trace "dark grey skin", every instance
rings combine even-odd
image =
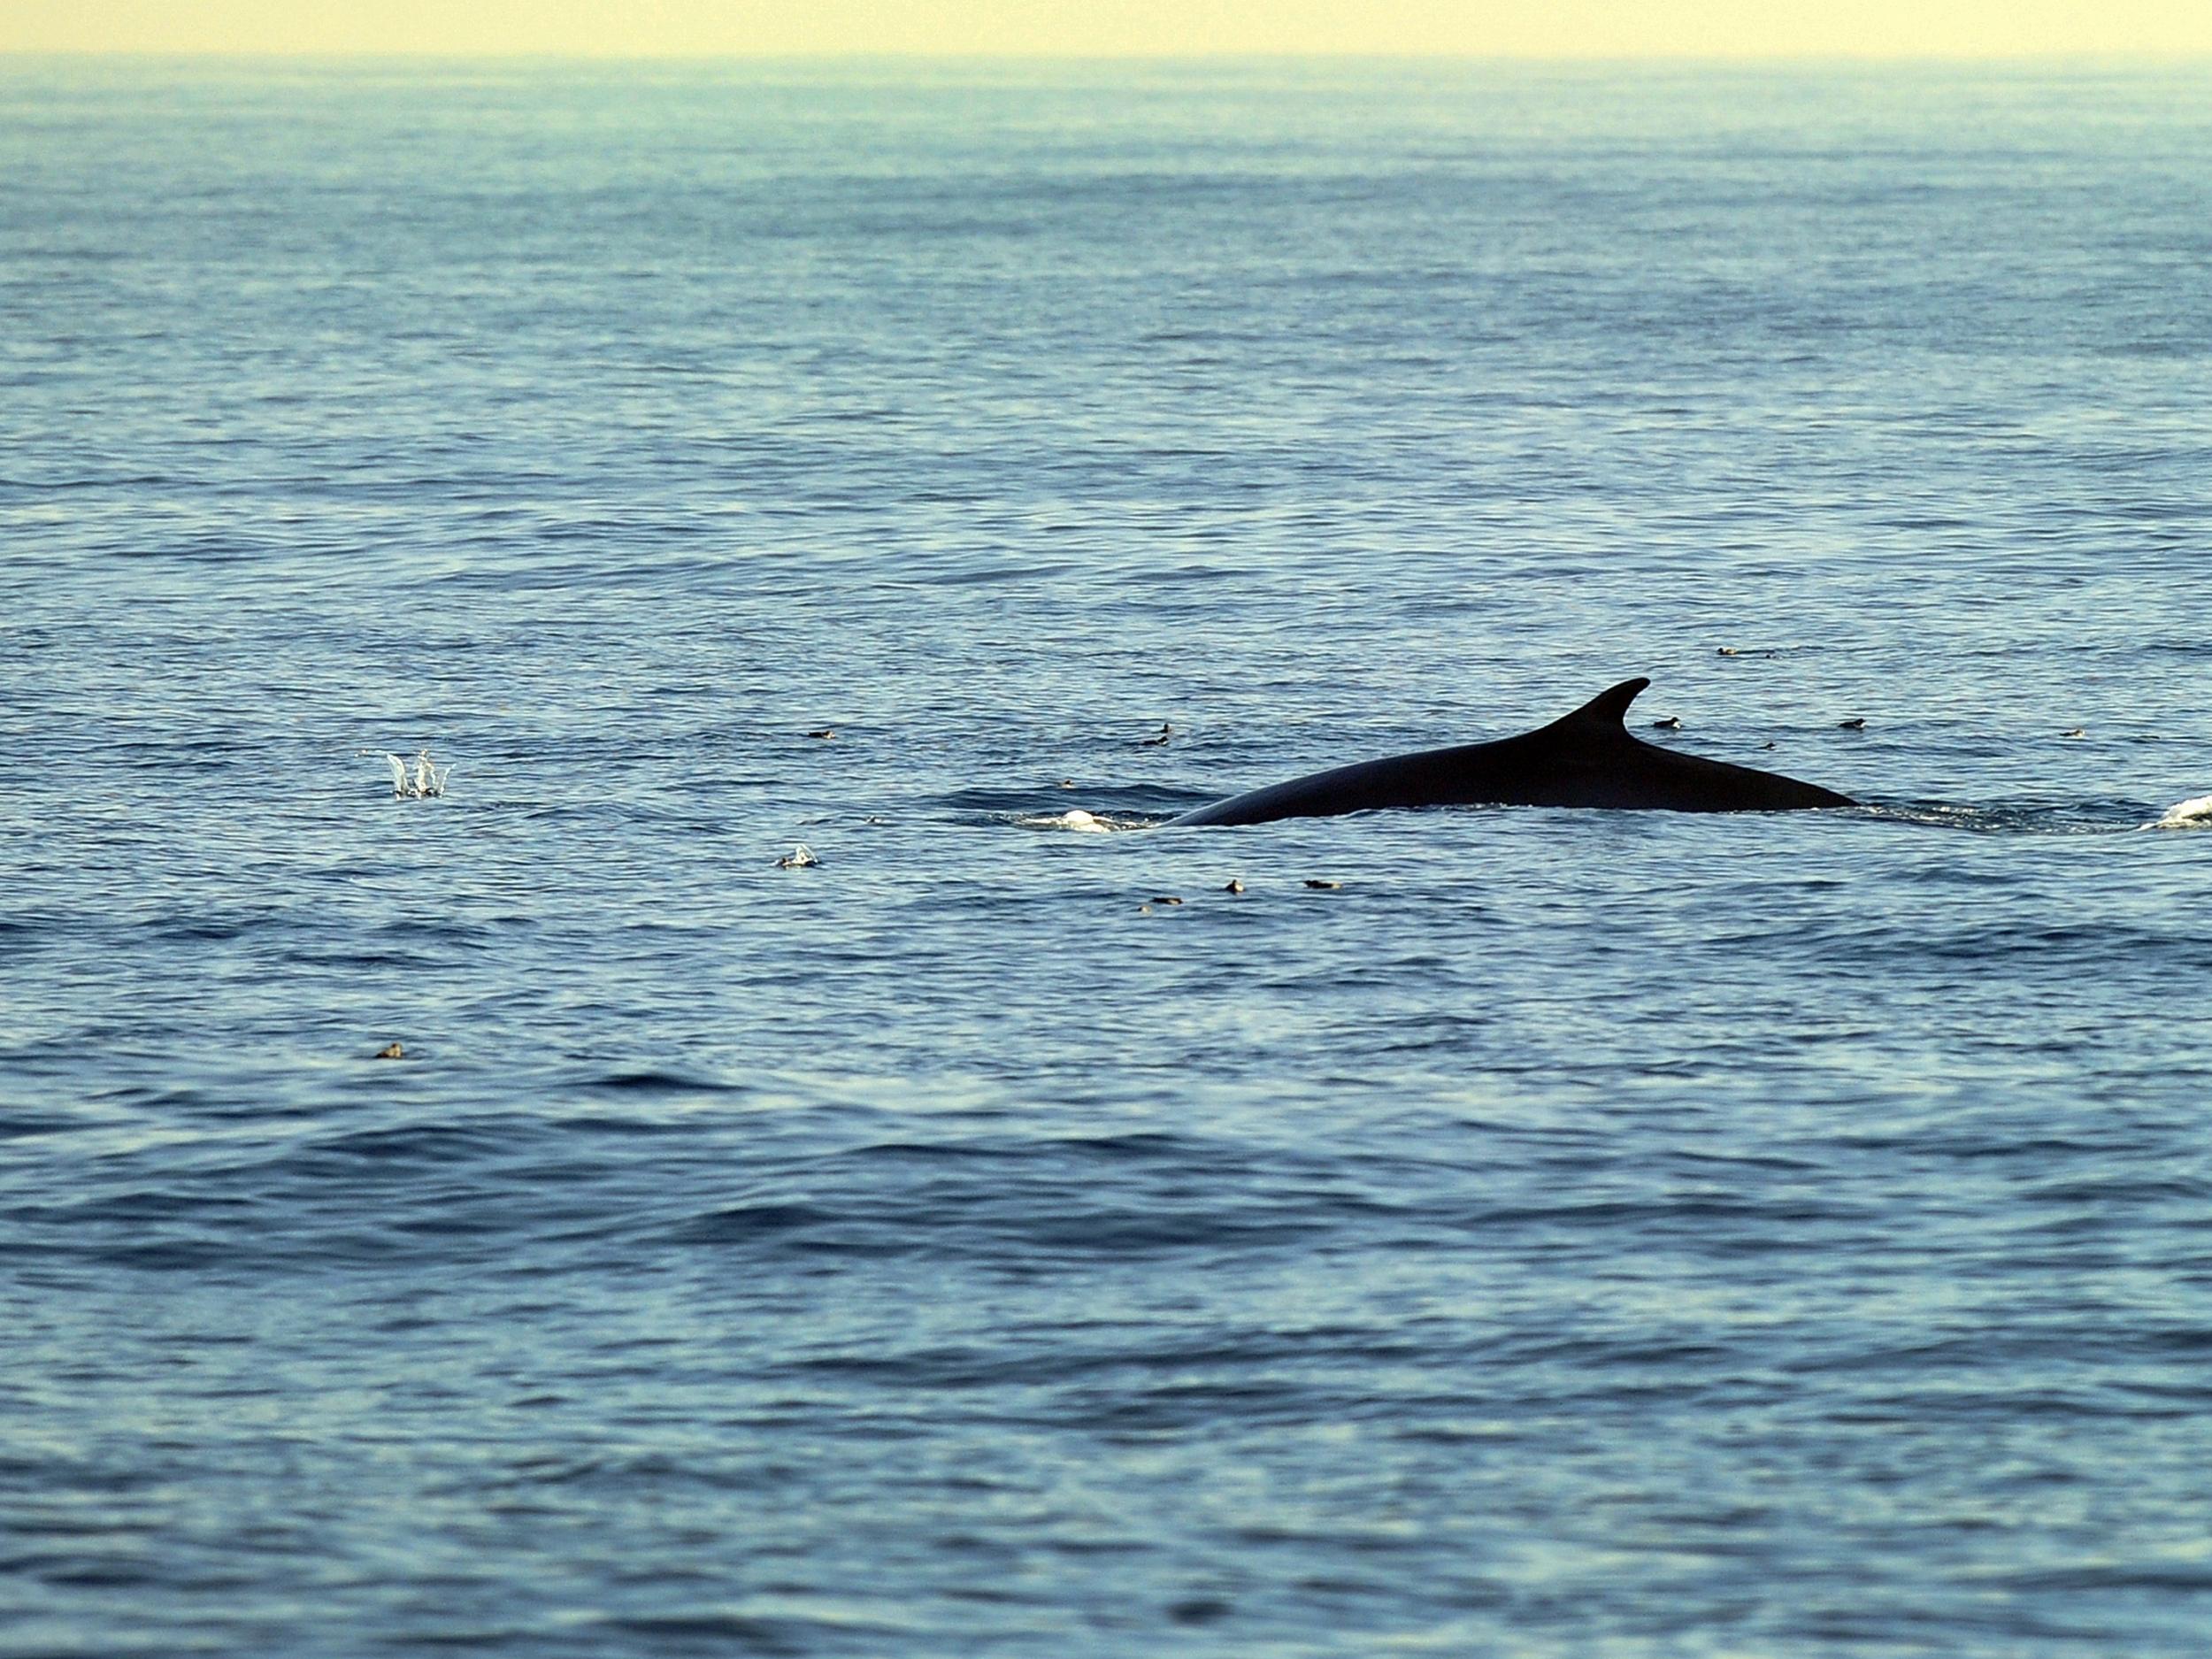
[[[1171,826],[1252,825],[1288,818],[1331,816],[1364,810],[1478,804],[1693,811],[1775,811],[1855,805],[1846,795],[1780,775],[1667,749],[1641,741],[1624,730],[1622,718],[1650,680],[1639,677],[1615,686],[1573,712],[1540,729],[1501,741],[1424,751],[1339,767],[1238,795],[1181,815]]]

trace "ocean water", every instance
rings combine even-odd
[[[2212,1641],[2212,833],[2144,828],[2212,779],[2212,67],[1741,68],[1333,64],[633,65],[0,62],[0,1650],[11,1655],[2192,1655]],[[1844,789],[1861,809],[1747,818],[1478,809],[1151,832],[1193,804],[1338,762],[1525,730],[1637,673],[1641,735]],[[395,799],[385,754],[452,767],[442,797]]]

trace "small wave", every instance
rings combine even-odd
[[[747,1241],[773,1235],[820,1227],[838,1220],[834,1212],[807,1204],[766,1202],[735,1206],[697,1217],[679,1228],[677,1237],[687,1243],[725,1243]]]
[[[614,1071],[585,1081],[583,1087],[618,1093],[657,1094],[743,1093],[747,1085],[708,1075],[661,1068],[648,1068]],[[568,1120],[567,1128],[609,1128],[626,1133],[636,1127],[626,1120]]]
[[[2212,794],[2185,800],[2170,806],[2160,818],[2139,827],[2154,830],[2212,827]]]

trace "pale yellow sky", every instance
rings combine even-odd
[[[1590,57],[2212,55],[2212,0],[0,0],[0,51],[518,54],[620,56],[868,53],[1108,55],[1291,53]]]

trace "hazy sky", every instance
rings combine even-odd
[[[511,53],[619,55],[872,52],[1129,54],[1312,52],[1567,56],[2212,54],[2212,0],[342,0],[327,6],[282,0],[0,0],[0,50]]]

